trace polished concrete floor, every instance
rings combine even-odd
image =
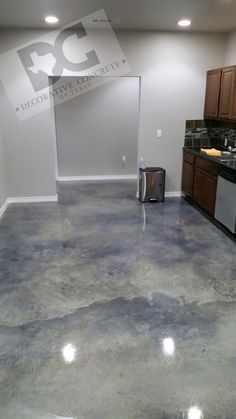
[[[236,419],[236,243],[226,235],[183,199],[168,199],[165,203],[141,205],[135,198],[135,183],[130,182],[63,184],[59,187],[59,203],[16,205],[10,206],[0,223],[0,419],[197,419]]]

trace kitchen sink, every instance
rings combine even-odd
[[[224,161],[235,161],[236,159],[236,153],[226,153],[228,154],[223,154],[220,156],[218,156],[214,157],[218,160],[223,162]]]

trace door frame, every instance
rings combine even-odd
[[[140,118],[141,96],[141,76],[129,76],[96,76],[99,77],[112,79],[117,79],[134,77],[139,79],[139,88],[138,119],[137,136],[138,141],[138,145],[137,150],[138,150],[137,161],[137,175],[115,175],[93,176],[68,176],[64,177],[59,175],[59,163],[58,158],[57,139],[56,126],[55,111],[55,107],[54,102],[52,96],[52,105],[50,109],[51,114],[52,126],[52,134],[54,154],[55,179],[57,181],[64,181],[62,182],[71,181],[80,181],[115,180],[126,180],[137,179],[137,189],[138,187],[138,170],[140,155]],[[51,84],[51,80],[54,76],[49,76],[49,87]],[[78,76],[71,76],[72,79],[74,77],[76,78]],[[63,76],[68,78],[69,76]],[[85,92],[81,94],[85,94]]]

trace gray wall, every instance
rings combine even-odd
[[[5,164],[4,159],[5,161],[4,155],[3,140],[2,129],[0,125],[0,209],[5,202],[7,198],[6,180],[5,171]]]
[[[122,31],[118,33],[118,38],[131,67],[133,75],[142,77],[140,126],[139,141],[139,152],[149,164],[157,164],[167,168],[167,191],[180,191],[182,153],[181,149],[184,141],[184,134],[185,120],[202,118],[203,112],[205,81],[205,73],[208,69],[223,65],[225,57],[225,36],[214,34],[180,33],[171,33]],[[52,118],[50,111],[46,111],[40,115],[24,122],[18,122],[5,93],[3,93],[4,107],[4,112],[2,121],[6,135],[6,152],[7,174],[10,196],[17,196],[54,195],[56,192]],[[0,35],[0,53],[38,35],[35,31],[2,31]],[[163,129],[163,139],[157,139],[155,135],[158,128]]]
[[[202,119],[203,115],[206,73],[209,68],[220,66],[224,59],[225,36],[215,34],[179,33],[137,32],[119,32],[118,38],[131,66],[132,74],[140,74],[142,79],[141,85],[140,138],[140,153],[148,164],[163,166],[167,171],[167,191],[179,191],[181,187],[182,155],[182,148],[184,141],[185,119]],[[163,139],[156,138],[156,131],[159,127],[163,133]]]
[[[22,122],[19,122],[5,92],[2,85],[0,83],[1,113],[0,111],[1,118],[0,122],[3,126],[4,130],[5,154],[5,163],[8,187],[8,196],[13,197],[52,196],[56,195],[55,169],[54,148],[52,138],[53,134],[52,119],[49,110]],[[20,46],[25,42],[33,39],[39,35],[41,31],[3,30],[0,34],[0,53],[5,52],[14,47]],[[8,71],[16,71],[13,68]],[[15,76],[17,80],[17,72]]]
[[[59,170],[59,176],[86,176],[109,175],[132,175],[137,173],[138,151],[139,98],[139,77],[121,77],[86,93],[78,96],[55,107],[55,113],[57,144],[57,150]],[[126,165],[122,165],[122,156],[126,156]]]
[[[224,64],[225,66],[232,65],[236,65],[236,31],[230,33],[227,38],[225,53],[225,60]]]

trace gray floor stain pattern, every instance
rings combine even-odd
[[[59,186],[59,203],[16,205],[10,206],[0,224],[0,419],[9,419],[231,419],[236,418],[236,252],[235,242],[183,199],[169,199],[164,203],[142,205],[135,198],[135,182],[66,183]]]

